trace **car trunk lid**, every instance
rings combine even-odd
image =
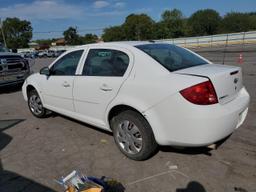
[[[242,77],[242,72],[240,67],[231,66],[214,64],[205,64],[207,65],[202,65],[188,68],[173,72],[175,73],[185,75],[190,75],[206,77],[211,80],[215,89],[218,99],[218,100],[220,104],[224,104],[233,100],[237,95],[240,90],[243,86]]]

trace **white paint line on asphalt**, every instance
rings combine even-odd
[[[125,186],[129,186],[132,185],[146,181],[159,177],[165,175],[169,174],[175,179],[177,178],[172,174],[174,173],[179,174],[187,178],[188,178],[190,177],[185,174],[179,171],[175,170],[170,170],[168,171],[163,172],[150,176],[140,179],[134,181],[129,183],[125,184]]]

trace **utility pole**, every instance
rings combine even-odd
[[[4,43],[4,44],[7,49],[7,46],[5,37],[3,29],[3,25],[0,17],[0,26],[1,30]]]

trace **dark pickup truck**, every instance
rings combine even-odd
[[[29,62],[18,54],[9,52],[8,49],[7,49],[0,44],[0,87],[12,85],[17,84],[22,84],[27,77],[30,73],[30,71]]]

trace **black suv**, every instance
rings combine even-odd
[[[25,59],[19,55],[15,53],[12,53],[0,43],[0,87],[9,85],[18,84],[22,84],[27,77],[30,73],[30,71],[29,62]]]

